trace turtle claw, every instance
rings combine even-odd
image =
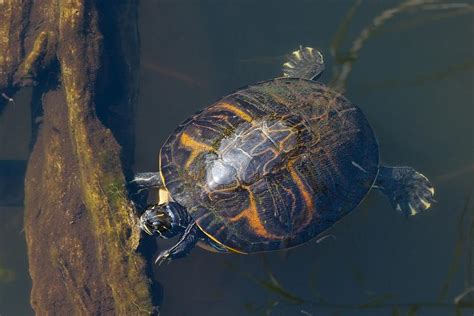
[[[402,212],[407,216],[412,216],[417,214],[430,208],[432,204],[436,202],[434,198],[434,189],[430,182],[423,174],[419,173],[414,170],[409,170],[412,172],[406,175],[405,186],[405,193],[400,197],[396,200],[394,198],[393,202],[399,204]]]
[[[159,267],[162,263],[167,262],[167,263],[171,262],[172,258],[171,257],[171,252],[168,250],[161,252],[155,260],[155,265],[156,263]]]
[[[335,240],[337,239],[335,235],[329,234],[330,235],[325,235],[317,238],[316,243],[318,243],[318,244],[322,242],[327,239],[328,239],[332,238],[331,239]]]

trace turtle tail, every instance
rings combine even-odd
[[[434,193],[434,188],[426,176],[418,172],[411,167],[398,167],[380,166],[378,175],[374,187],[378,189],[388,197],[394,209],[401,212],[406,216],[412,216],[417,214],[422,211],[429,209],[431,205],[436,201],[433,199]]]

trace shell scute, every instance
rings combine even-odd
[[[378,169],[378,147],[371,129],[360,110],[339,94],[316,82],[298,79],[277,79],[241,89],[225,97],[194,116],[173,133],[162,148],[160,156],[161,169],[166,187],[177,202],[186,207],[201,229],[209,236],[230,249],[242,252],[251,252],[271,250],[298,245],[316,236],[353,209],[365,196],[374,180]],[[356,173],[353,161],[360,167]]]

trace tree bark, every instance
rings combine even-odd
[[[129,173],[133,148],[133,106],[136,100],[138,85],[139,42],[137,24],[137,0],[106,2],[89,0],[65,1],[0,0],[0,92],[10,96],[24,86],[34,86],[32,104],[42,110],[42,117],[36,129],[34,145],[28,163],[25,182],[25,229],[32,283],[31,304],[37,314],[132,314],[149,313],[153,311],[149,280],[145,273],[145,261],[136,251],[140,234],[134,209],[127,198],[124,173]],[[9,101],[0,97],[0,111]]]

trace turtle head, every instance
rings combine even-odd
[[[178,203],[172,202],[167,202],[169,203],[161,204],[149,205],[141,216],[139,225],[143,231],[150,235],[154,235],[156,234],[160,237],[165,239],[173,237],[178,234],[183,230],[181,223],[182,222],[181,215],[183,209]]]

